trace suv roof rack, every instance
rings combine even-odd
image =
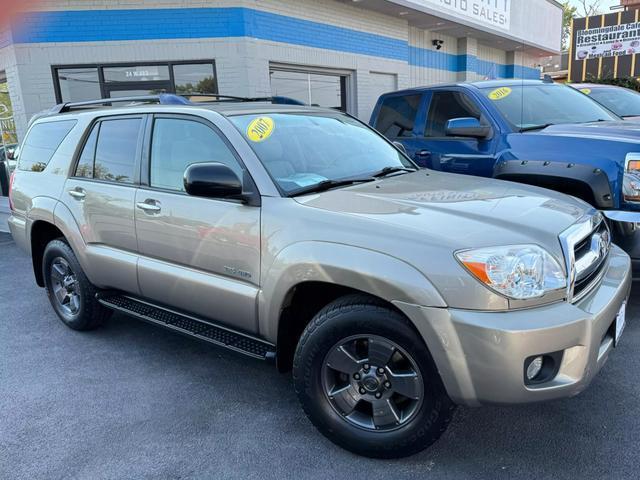
[[[88,101],[76,102],[70,102],[59,104],[50,109],[47,113],[56,114],[67,112],[77,109],[88,108],[98,106],[110,106],[115,103],[130,103],[134,104],[143,103],[156,103],[162,105],[195,105],[199,103],[211,103],[228,101],[231,102],[269,102],[276,104],[305,105],[303,102],[287,97],[278,96],[270,97],[244,97],[216,94],[196,93],[183,95],[171,94],[164,94],[141,96],[137,96],[114,98],[106,98]],[[198,102],[193,102],[188,99],[193,98],[215,98],[212,100],[205,100]]]

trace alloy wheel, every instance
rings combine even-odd
[[[424,385],[420,371],[414,359],[403,349],[391,340],[375,335],[351,336],[340,341],[329,351],[324,360],[321,373],[324,393],[335,411],[347,422],[359,428],[379,432],[391,431],[401,427],[411,421],[419,411],[424,395]]]

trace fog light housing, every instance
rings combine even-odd
[[[532,381],[539,375],[542,370],[543,364],[544,364],[544,360],[543,356],[538,356],[532,359],[527,368],[526,371],[527,380]]]

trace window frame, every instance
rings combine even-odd
[[[144,137],[139,173],[139,188],[146,191],[154,191],[177,195],[190,196],[187,192],[152,186],[150,182],[153,134],[154,134],[156,120],[163,119],[173,119],[196,122],[204,125],[212,130],[212,133],[217,135],[227,147],[237,162],[242,172],[242,176],[240,179],[244,187],[250,189],[259,197],[260,195],[256,184],[241,157],[229,139],[224,134],[219,127],[209,120],[196,115],[184,114],[162,113],[150,114],[145,128]],[[240,200],[220,198],[207,198],[213,201],[220,201],[237,204]]]
[[[117,67],[156,66],[168,66],[169,70],[169,83],[172,91],[166,93],[175,93],[176,89],[174,73],[174,65],[204,64],[213,66],[214,83],[215,93],[219,93],[219,89],[217,68],[215,59],[200,59],[198,60],[182,60],[135,62],[102,63],[90,64],[68,64],[52,65],[51,68],[55,96],[57,104],[66,103],[63,99],[60,86],[59,73],[60,70],[77,68],[96,68],[98,72],[99,85],[101,98],[108,98],[107,95],[109,88],[115,85],[133,89],[137,86],[139,87],[147,82],[134,81],[130,82],[107,83],[104,78],[104,68]]]
[[[79,142],[72,161],[68,177],[75,180],[134,188],[138,188],[140,181],[140,168],[144,138],[144,134],[148,121],[149,114],[131,114],[109,115],[97,117],[92,120],[85,129]],[[137,140],[135,157],[133,167],[133,179],[131,183],[117,182],[95,178],[95,162],[98,144],[100,137],[101,123],[105,121],[110,121],[135,118],[141,119]],[[79,162],[83,152],[92,132],[95,127],[99,128],[94,151],[92,177],[90,178],[76,175]]]

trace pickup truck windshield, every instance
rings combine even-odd
[[[640,116],[640,94],[636,92],[623,88],[614,87],[608,88],[595,88],[590,91],[589,96],[609,109],[621,117],[625,117]]]
[[[512,126],[517,130],[529,130],[550,125],[574,123],[584,123],[608,120],[620,120],[614,114],[583,94],[570,87],[556,84],[538,84],[534,85],[520,85],[497,88],[481,88],[482,93],[489,99]]]
[[[291,195],[311,191],[316,184],[324,189],[335,188],[372,180],[387,173],[402,174],[405,169],[416,169],[415,165],[379,135],[356,120],[338,112],[308,112],[240,115],[229,118],[243,135],[285,195]]]

